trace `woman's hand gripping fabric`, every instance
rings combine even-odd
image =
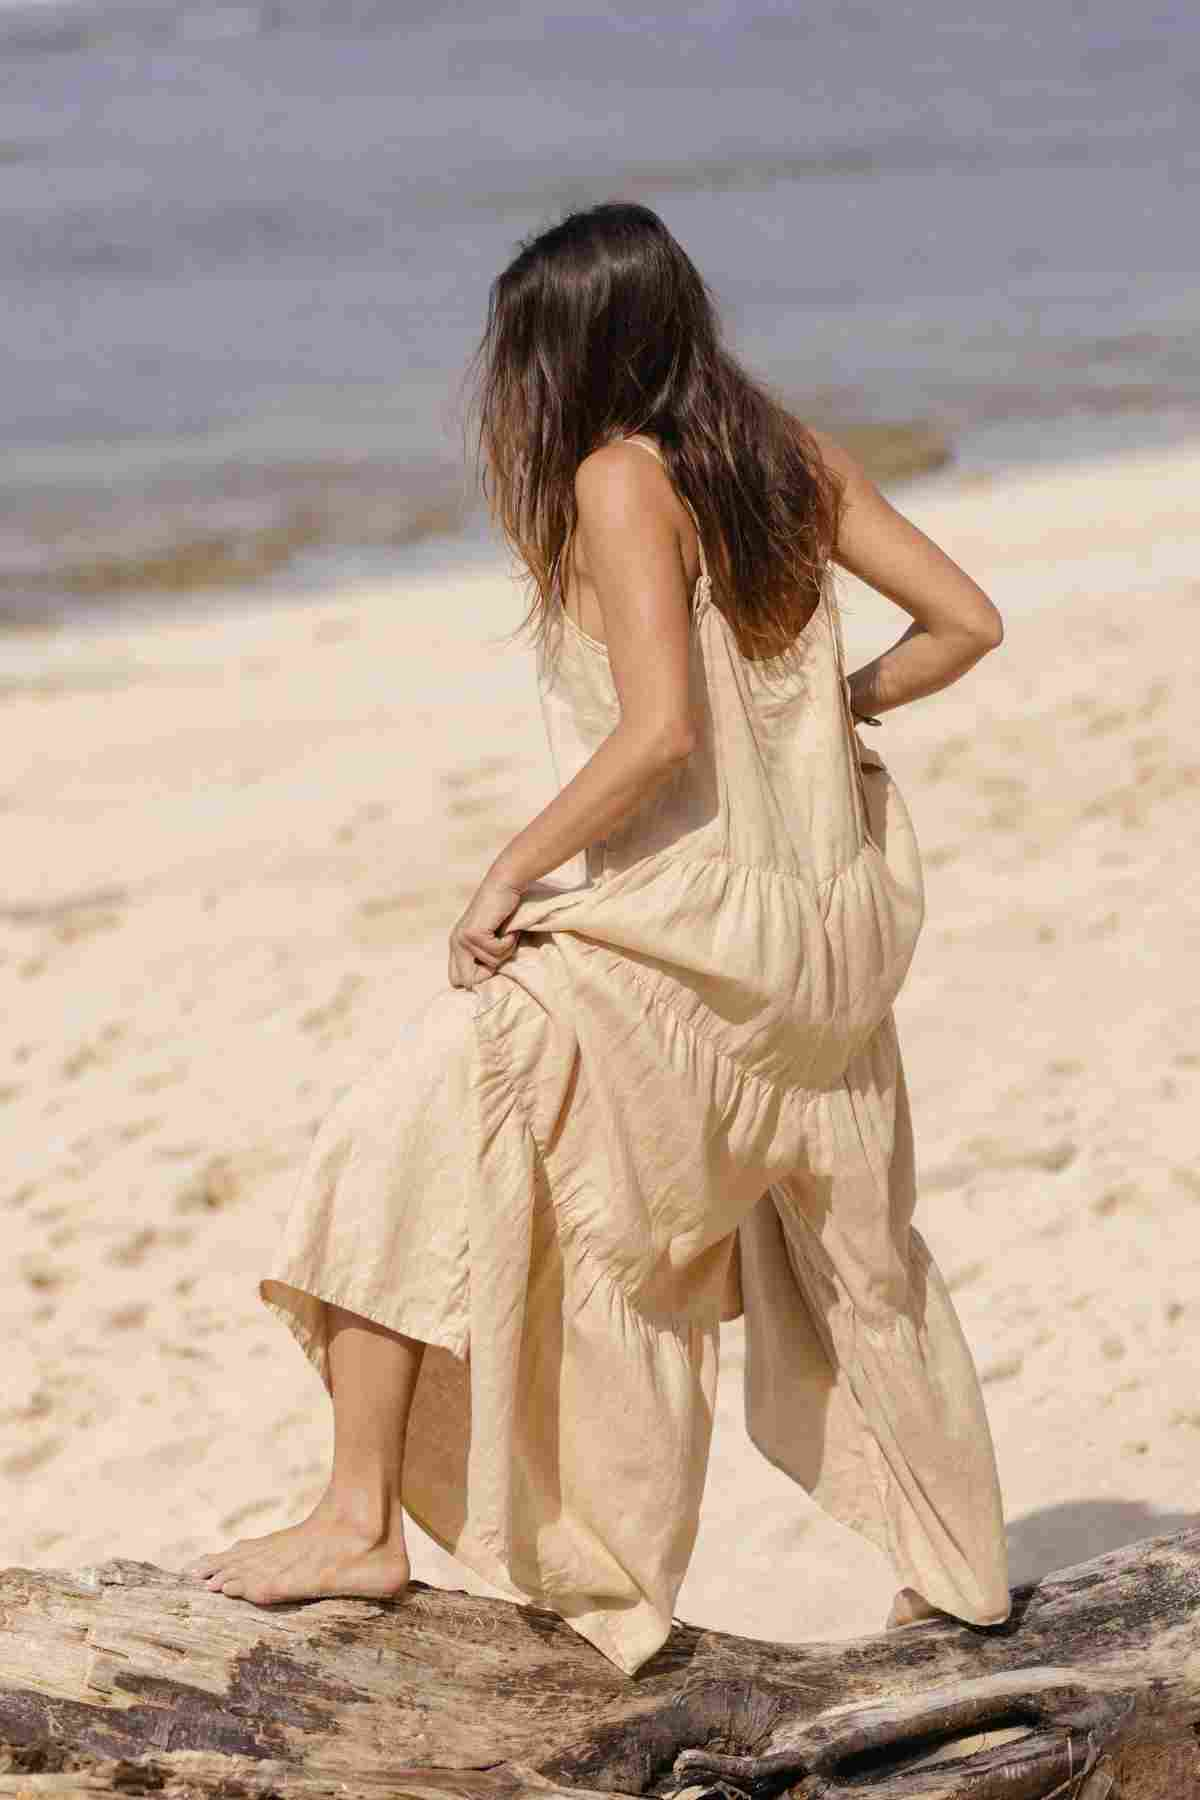
[[[486,876],[450,933],[448,974],[451,986],[469,988],[496,971],[516,950],[520,932],[501,933],[500,928],[521,900],[521,890]]]

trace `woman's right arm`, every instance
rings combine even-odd
[[[691,690],[689,594],[676,515],[681,509],[662,470],[638,448],[616,444],[592,452],[576,471],[577,536],[603,615],[609,664],[620,707],[617,721],[589,758],[530,824],[501,851],[488,874],[493,878],[520,891],[586,846],[605,839],[693,750],[698,739]]]
[[[882,713],[949,686],[1003,640],[1002,616],[985,592],[944,551],[888,501],[854,456],[825,433],[811,430],[827,463],[843,484],[842,522],[832,559],[906,611],[915,622],[894,645],[848,676],[852,711],[859,716]]]

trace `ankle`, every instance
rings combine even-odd
[[[403,1509],[398,1489],[376,1484],[332,1482],[315,1509],[328,1522],[376,1546],[393,1543],[404,1549]]]

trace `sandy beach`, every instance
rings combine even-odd
[[[9,636],[0,643],[4,862],[0,893],[3,1300],[7,1345],[0,1382],[0,1561],[66,1569],[120,1554],[175,1567],[202,1550],[299,1519],[323,1488],[331,1433],[327,1402],[313,1371],[255,1293],[314,1128],[339,1094],[387,1048],[400,1022],[446,978],[445,934],[495,852],[553,792],[528,647],[503,641],[523,606],[499,556],[494,564],[304,601],[259,603],[109,629]],[[1200,442],[1196,446],[968,479],[950,470],[906,490],[898,503],[987,589],[1007,621],[1005,644],[957,686],[862,729],[905,793],[925,856],[928,918],[897,1012],[914,1112],[922,1195],[916,1218],[948,1279],[984,1383],[1006,1502],[1013,1582],[1195,1520],[1200,1512],[1200,1412],[1194,1343],[1200,1324],[1200,1033],[1196,727]],[[724,1333],[721,1400],[700,1539],[678,1606],[686,1620],[782,1639],[837,1638],[881,1628],[894,1586],[880,1553],[824,1515],[749,1445],[741,1420],[741,1327]],[[901,634],[907,617],[844,575],[838,578],[852,668]],[[415,1574],[440,1585],[482,1587],[412,1529]]]

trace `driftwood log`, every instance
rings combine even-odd
[[[150,1564],[120,1559],[79,1573],[14,1569],[0,1573],[0,1795],[129,1795],[255,1797],[391,1796],[398,1800],[609,1800],[619,1795],[796,1797],[811,1800],[1200,1800],[1200,1527],[1142,1541],[1013,1589],[1013,1615],[1001,1626],[973,1627],[944,1614],[854,1640],[786,1646],[678,1625],[658,1655],[631,1680],[549,1612],[416,1585],[399,1601],[329,1600],[261,1607],[213,1593]]]

